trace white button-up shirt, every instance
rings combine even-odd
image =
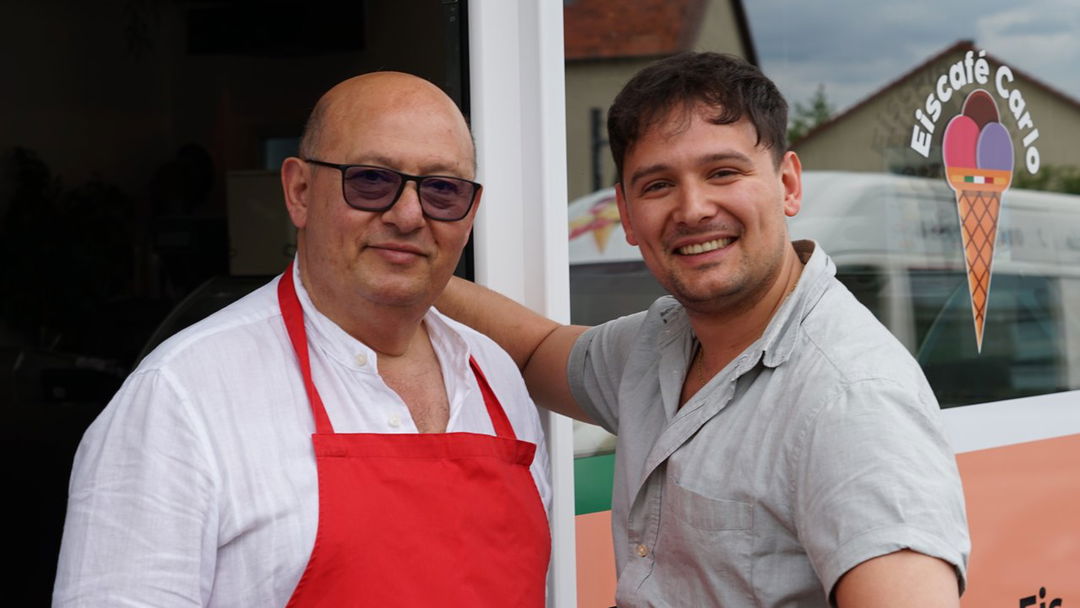
[[[75,459],[54,596],[56,606],[283,606],[290,597],[311,553],[318,519],[318,484],[311,437],[315,427],[296,359],[280,316],[276,279],[231,306],[170,338],[141,363],[83,437]],[[493,428],[467,357],[474,356],[503,406],[517,436],[538,446],[531,472],[546,509],[551,504],[548,459],[538,415],[513,361],[490,340],[432,310],[423,318],[442,369],[450,409],[447,431],[493,434]],[[376,353],[318,312],[294,274],[309,340],[313,378],[336,432],[417,433],[407,405],[379,377]]]

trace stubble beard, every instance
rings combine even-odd
[[[674,272],[667,273],[666,280],[660,282],[688,311],[703,315],[733,314],[751,309],[759,303],[780,275],[783,257],[783,249],[778,249],[756,280],[751,261],[745,258],[740,258],[734,268],[728,271],[715,287],[700,285],[714,280],[712,274],[722,272],[722,263],[711,264],[694,270],[694,275],[699,273],[706,276],[682,276]],[[691,279],[699,285],[691,285]]]

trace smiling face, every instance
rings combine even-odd
[[[745,118],[731,124],[712,124],[708,107],[699,104],[686,111],[676,109],[650,127],[628,149],[623,160],[623,180],[616,188],[621,220],[629,243],[638,246],[647,266],[663,286],[691,311],[710,312],[753,306],[776,283],[784,264],[794,260],[784,219],[799,212],[801,193],[799,160],[792,152],[785,153],[777,167],[772,151],[758,144],[755,128]]]
[[[384,212],[366,212],[349,207],[343,199],[341,171],[291,158],[283,166],[283,178],[290,214],[298,230],[298,253],[303,281],[318,309],[343,326],[364,310],[365,303],[381,306],[405,307],[422,314],[432,303],[451,276],[467,240],[478,204],[474,204],[466,218],[455,222],[434,221],[422,215],[415,182],[408,183],[396,204]],[[357,77],[335,87],[320,101],[322,116],[314,148],[308,152],[313,158],[333,163],[378,165],[413,175],[444,175],[473,179],[474,152],[466,124],[453,102],[432,84],[412,76],[388,72]]]

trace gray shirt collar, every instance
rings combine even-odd
[[[796,287],[781,306],[767,327],[761,338],[757,343],[759,352],[763,354],[763,363],[769,367],[776,367],[787,361],[794,349],[799,327],[810,311],[819,300],[836,272],[834,263],[813,240],[800,240],[792,243],[800,259],[805,265]]]
[[[767,367],[776,367],[787,361],[794,349],[798,333],[797,329],[823,293],[836,271],[834,263],[813,240],[800,240],[791,242],[798,256],[805,266],[796,286],[774,315],[760,338],[744,351],[737,360],[741,361],[740,367],[743,371],[753,368],[760,359]],[[672,300],[668,300],[669,305],[659,312],[665,325],[659,346],[663,352],[670,343],[681,337],[692,336],[692,330],[685,309]],[[687,360],[693,353],[693,339],[683,346]]]

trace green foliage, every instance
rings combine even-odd
[[[1011,187],[1023,189],[1037,190],[1075,194],[1080,194],[1080,167],[1063,165],[1043,165],[1037,174],[1031,175],[1024,171],[1017,171],[1014,175],[1014,181]]]
[[[794,144],[804,137],[807,133],[817,126],[829,120],[835,111],[826,97],[824,84],[819,84],[817,90],[811,97],[806,105],[800,102],[796,102],[789,118],[788,137],[789,144]]]

